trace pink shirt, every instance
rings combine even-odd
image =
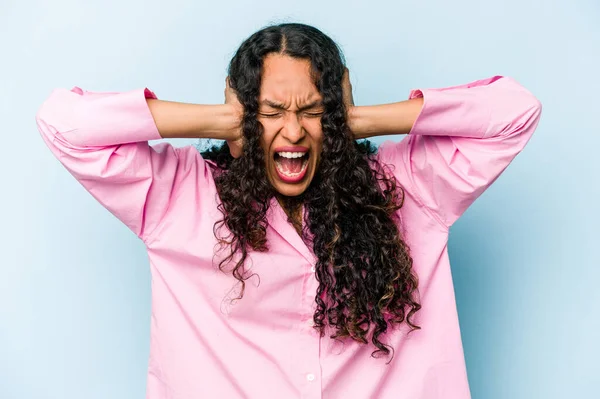
[[[220,272],[212,261],[216,243],[212,225],[221,218],[211,169],[193,145],[177,148],[165,142],[149,147],[147,140],[161,139],[145,99],[156,97],[148,88],[119,93],[93,93],[78,88],[54,90],[36,115],[42,137],[59,161],[99,202],[124,223],[147,245],[152,277],[151,343],[147,385],[147,399],[253,398],[466,399],[470,396],[447,249],[449,228],[474,200],[494,181],[524,147],[538,124],[542,106],[536,98],[511,78],[498,76],[464,85],[441,89],[412,90],[410,97],[424,96],[424,106],[410,134],[399,142],[388,141],[380,146],[379,158],[393,167],[395,176],[406,190],[406,201],[400,212],[419,281],[421,308],[414,321],[423,328],[406,336],[407,327],[392,329],[385,339],[395,350],[394,359],[370,357],[375,347],[348,341],[343,345],[311,329],[317,283],[314,274],[315,257],[293,228],[275,200],[270,208],[267,236],[271,251],[250,254],[251,270],[261,277],[249,279],[243,299],[232,305],[229,300],[237,295],[233,276]]]

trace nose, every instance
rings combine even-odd
[[[298,118],[298,115],[291,113],[286,116],[284,124],[282,131],[282,135],[291,143],[297,143],[301,141],[305,137],[306,133]]]

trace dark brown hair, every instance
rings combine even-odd
[[[411,320],[421,306],[418,302],[418,280],[412,269],[412,258],[399,230],[398,211],[403,204],[404,192],[396,180],[380,165],[375,156],[376,149],[368,141],[358,142],[353,138],[346,121],[346,110],[343,100],[342,80],[345,68],[341,52],[335,42],[319,30],[307,25],[286,23],[265,28],[255,33],[242,43],[231,61],[229,68],[230,83],[244,108],[242,125],[244,140],[243,155],[236,159],[232,158],[226,143],[203,152],[203,157],[216,163],[215,181],[221,201],[222,220],[215,225],[215,234],[229,251],[229,255],[219,265],[221,269],[233,262],[233,276],[242,283],[242,290],[238,298],[242,298],[245,285],[244,263],[249,251],[268,251],[266,232],[268,224],[266,215],[271,199],[276,195],[266,176],[264,154],[258,142],[264,129],[257,119],[263,60],[267,54],[276,53],[310,61],[315,84],[323,98],[324,112],[321,120],[324,139],[321,161],[310,186],[300,197],[288,199],[285,205],[289,211],[303,205],[307,211],[303,234],[311,232],[313,249],[317,258],[316,275],[319,285],[315,299],[317,307],[314,317],[315,326],[323,336],[326,323],[334,329],[333,339],[349,337],[361,343],[367,343],[372,328],[371,341],[377,349],[372,354],[390,354],[389,346],[380,340],[391,324],[406,322],[412,330],[420,328]]]

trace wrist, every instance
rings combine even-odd
[[[230,141],[235,140],[239,138],[240,134],[242,117],[243,117],[243,111],[230,104],[222,104],[218,110],[218,118],[219,124],[217,128],[217,134],[222,137],[218,138]]]
[[[368,107],[364,106],[352,106],[348,108],[347,113],[348,116],[347,121],[349,127],[352,132],[354,137],[356,140],[368,138],[376,135],[372,128],[373,124],[369,122],[370,114]]]
[[[198,126],[198,137],[201,138],[224,140],[230,141],[238,138],[241,120],[241,116],[234,107],[229,104],[219,104],[215,105],[198,105],[196,116],[200,126]]]
[[[147,99],[147,103],[158,130],[162,138],[203,138],[228,140],[236,138],[236,132],[239,137],[239,122],[241,119],[235,109],[229,105],[206,105],[167,101],[155,99]]]
[[[408,134],[411,130],[416,120],[422,109],[423,103],[423,98],[417,98],[395,103],[366,106],[355,106],[348,110],[348,123],[354,135],[355,139],[361,139],[383,135]]]

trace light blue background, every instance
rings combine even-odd
[[[267,1],[251,2],[175,0],[34,1],[0,0],[0,114],[2,142],[0,159],[2,224],[0,246],[0,398],[112,399],[144,397],[149,341],[149,270],[143,243],[89,195],[52,156],[37,132],[33,115],[53,88],[79,86],[92,91],[123,91],[146,86],[167,100],[203,103],[222,103],[227,61],[244,38],[269,22],[298,21],[313,24],[332,36],[345,50],[358,105],[403,101],[411,88],[450,86],[498,74],[511,75],[537,95],[544,106],[542,120],[527,148],[451,229],[450,252],[471,389],[474,398],[598,398],[600,379],[600,272],[599,137],[600,5],[596,0],[562,1],[506,0],[494,2],[468,1]],[[179,139],[175,145],[191,144]]]

